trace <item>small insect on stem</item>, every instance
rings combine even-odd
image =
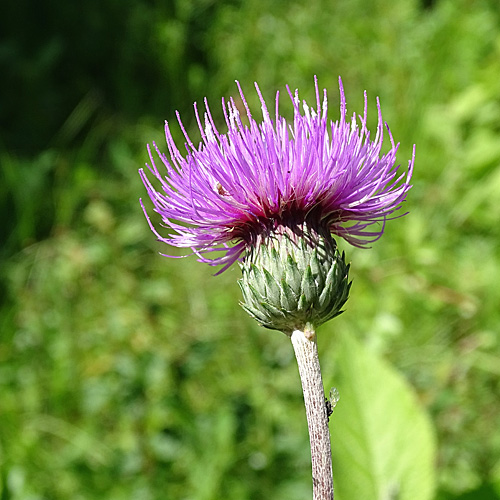
[[[334,409],[337,404],[339,400],[339,395],[338,390],[334,387],[330,389],[329,396],[327,399],[325,396],[325,403],[327,414],[328,420],[330,417],[333,413]]]
[[[328,420],[333,413],[333,409],[330,401],[325,396],[325,402],[327,413]]]

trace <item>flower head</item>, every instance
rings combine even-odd
[[[179,116],[179,124],[185,136],[187,153],[183,156],[175,144],[168,123],[165,128],[169,157],[154,146],[167,171],[159,171],[150,148],[149,172],[160,182],[161,190],[155,189],[143,169],[139,172],[156,210],[171,232],[165,236],[159,234],[146,214],[151,228],[159,240],[174,246],[191,248],[201,261],[214,265],[223,265],[222,271],[238,260],[242,260],[265,237],[305,225],[319,232],[342,237],[355,246],[363,247],[378,239],[384,232],[385,221],[394,217],[409,190],[414,161],[414,154],[409,162],[407,172],[401,172],[396,160],[397,145],[386,125],[391,148],[382,155],[384,126],[378,100],[378,125],[374,139],[367,129],[367,100],[366,92],[364,114],[347,120],[345,97],[340,78],[340,118],[337,122],[327,121],[327,90],[321,98],[316,79],[316,106],[312,109],[287,87],[294,111],[293,121],[287,122],[279,113],[279,93],[277,93],[275,115],[271,116],[257,84],[255,86],[262,105],[262,120],[259,124],[253,117],[238,82],[237,84],[249,124],[243,124],[236,102],[231,98],[228,103],[222,101],[227,132],[219,133],[206,102],[203,124],[195,103],[195,114],[202,137],[201,145],[195,146],[185,131]],[[206,254],[223,250],[222,256],[211,258]]]

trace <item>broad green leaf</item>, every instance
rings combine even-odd
[[[385,362],[348,336],[343,336],[338,356],[339,370],[336,384],[341,398],[330,420],[332,434],[333,466],[336,500],[432,500],[435,487],[435,473],[434,468],[435,446],[433,430],[426,414],[417,401],[411,388],[399,374]]]

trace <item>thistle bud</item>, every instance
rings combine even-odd
[[[289,335],[296,329],[303,330],[306,326],[314,328],[340,314],[349,294],[351,284],[348,280],[349,265],[346,265],[344,253],[340,254],[335,241],[328,231],[318,231],[304,224],[295,227],[280,226],[267,234],[259,236],[241,265],[242,277],[238,282],[243,294],[242,307],[257,321],[264,327],[279,330]]]

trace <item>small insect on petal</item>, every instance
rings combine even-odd
[[[215,185],[216,190],[220,196],[228,196],[229,194],[229,192],[224,189],[221,183],[217,181]]]

